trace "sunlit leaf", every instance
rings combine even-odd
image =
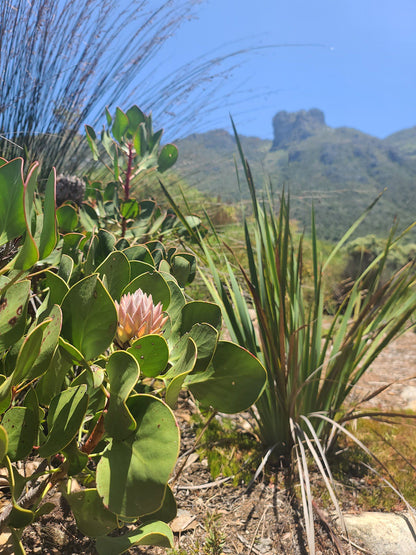
[[[97,275],[88,276],[77,283],[69,290],[62,303],[63,322],[62,327],[62,336],[77,348],[87,360],[93,359],[103,352],[112,343],[117,325],[117,314],[113,301]]]
[[[172,144],[166,144],[162,149],[159,155],[158,160],[158,171],[163,172],[172,167],[175,163],[178,157],[178,150],[176,146]]]
[[[205,372],[189,375],[186,380],[186,384],[202,406],[212,407],[221,412],[230,413],[236,413],[247,409],[257,400],[265,384],[266,378],[265,370],[258,360],[246,350],[230,342],[220,341],[209,367]]]
[[[140,371],[139,366],[136,360],[131,354],[124,351],[116,351],[109,358],[106,368],[110,384],[110,399],[107,413],[105,417],[105,428],[108,435],[119,440],[125,439],[133,433],[136,427],[136,423],[126,404],[127,399],[138,380]]]
[[[27,308],[29,299],[30,281],[24,280],[13,284],[7,290],[4,296],[0,298],[0,350],[4,350],[15,343],[23,335],[26,322]]]
[[[78,432],[84,418],[88,403],[88,398],[85,385],[79,385],[79,386],[67,389],[53,398],[50,405],[47,419],[49,432],[45,443],[39,448],[38,452],[40,457],[48,457],[57,453],[68,445]]]
[[[147,377],[155,377],[164,371],[167,365],[169,354],[169,350],[165,339],[160,335],[150,334],[152,335],[146,335],[134,341],[128,351],[131,355],[132,354],[139,364],[141,373]]]
[[[97,489],[106,507],[113,512],[119,515],[129,517],[136,517],[157,511],[162,505],[169,476],[172,471],[178,455],[179,443],[179,433],[173,413],[163,402],[152,396],[146,395],[139,395],[128,398],[127,406],[137,423],[137,427],[134,433],[129,436],[123,441],[119,441],[115,438],[104,453],[97,467]]]
[[[135,219],[139,212],[139,207],[138,203],[136,199],[130,199],[120,204],[120,212],[122,216],[126,219]]]
[[[73,231],[77,227],[78,223],[78,215],[76,209],[72,205],[68,204],[62,204],[56,211],[57,222],[58,222],[60,232],[65,233]]]
[[[112,298],[119,301],[122,291],[130,281],[130,264],[125,254],[119,251],[114,251],[108,255],[108,256],[95,271],[102,277],[106,276],[108,290]]]
[[[26,225],[24,209],[23,158],[18,158],[0,166],[0,245],[23,234],[26,229]]]
[[[173,534],[168,525],[162,522],[157,521],[148,524],[144,524],[139,528],[120,536],[116,537],[102,536],[96,539],[96,549],[100,555],[112,555],[125,553],[131,548],[135,546],[145,545],[149,545],[165,547],[173,547]]]
[[[154,304],[161,303],[164,310],[169,306],[170,300],[170,289],[165,279],[158,272],[154,271],[155,272],[147,272],[140,275],[127,285],[121,294],[133,293],[139,289],[140,289],[145,293],[152,296]]]
[[[43,223],[39,241],[39,255],[40,259],[46,258],[53,250],[57,241],[56,201],[56,173],[54,168],[53,168],[46,183],[43,210]]]
[[[8,441],[8,447],[7,454],[12,462],[24,459],[31,452],[36,440],[38,429],[38,419],[32,410],[27,407],[13,407],[5,413],[2,421],[2,425],[7,433]]]
[[[127,116],[121,109],[117,107],[115,116],[113,122],[112,128],[112,132],[115,138],[118,142],[122,142],[122,138],[125,133],[127,129],[129,124],[129,120]]]

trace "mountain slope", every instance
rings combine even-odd
[[[400,131],[393,134],[384,139],[384,143],[388,145],[393,149],[401,156],[406,159],[411,159],[416,160],[416,126],[411,128]]]
[[[321,237],[333,240],[339,238],[348,227],[383,190],[388,188],[361,228],[360,234],[373,233],[385,235],[396,216],[401,228],[415,219],[416,193],[416,127],[397,133],[383,140],[378,139],[354,129],[344,127],[335,129],[326,125],[323,113],[315,109],[295,113],[279,112],[273,120],[274,130],[274,141],[264,140],[254,137],[241,137],[242,146],[251,166],[257,189],[262,190],[269,177],[274,190],[279,191],[283,188],[290,192],[293,216],[305,226],[309,223],[312,201],[315,208],[317,224]],[[238,189],[234,158],[238,159],[234,137],[222,129],[193,135],[177,142],[180,156],[177,171],[188,183],[211,195],[220,195],[223,200],[234,201],[240,198],[248,198],[248,190],[243,181],[241,194]]]

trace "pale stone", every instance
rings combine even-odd
[[[416,555],[416,541],[415,524],[410,515],[373,512],[365,512],[357,515],[344,515],[344,517],[350,539],[361,546],[373,555]]]
[[[411,410],[416,410],[416,387],[413,385],[408,385],[401,391],[400,395],[406,404],[405,403],[405,408]]]
[[[267,538],[261,538],[255,542],[255,547],[257,552],[263,555],[267,555],[272,552],[273,543],[271,539]]]

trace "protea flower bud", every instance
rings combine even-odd
[[[116,300],[115,303],[118,315],[118,325],[116,335],[119,344],[123,345],[131,339],[138,338],[148,334],[161,334],[163,326],[169,318],[163,314],[161,302],[154,306],[152,295],[148,295],[139,289],[132,294],[128,293],[122,296],[119,304]]]
[[[57,176],[56,185],[56,205],[59,206],[68,200],[72,201],[79,205],[83,202],[85,194],[86,186],[84,182],[79,178],[75,176],[67,176],[61,174]]]

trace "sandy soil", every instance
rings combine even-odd
[[[385,350],[376,360],[357,385],[354,393],[355,399],[362,398],[370,393],[390,384],[390,386],[370,401],[366,402],[364,406],[395,410],[402,409],[416,410],[416,332],[408,331],[391,344]]]

